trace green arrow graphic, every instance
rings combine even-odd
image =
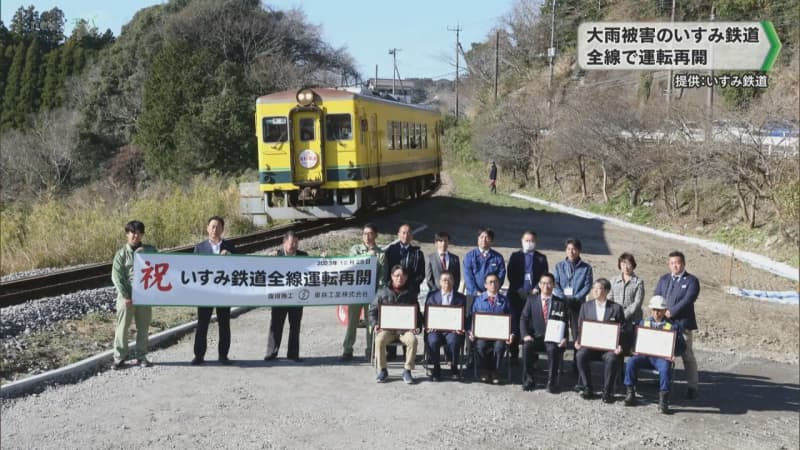
[[[761,68],[761,71],[770,71],[772,68],[782,47],[782,45],[774,27],[771,21],[761,21],[761,25],[765,32],[767,38],[771,44],[770,49]]]

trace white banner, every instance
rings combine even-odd
[[[171,306],[310,306],[371,303],[375,294],[377,257],[371,256],[321,258],[315,257],[283,257],[269,256],[169,254],[155,253],[135,253],[132,301],[136,305]]]

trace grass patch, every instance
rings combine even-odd
[[[231,236],[254,231],[252,224],[239,215],[238,180],[212,176],[197,177],[186,185],[155,185],[132,199],[107,197],[100,193],[88,191],[76,192],[65,198],[49,198],[30,205],[15,205],[0,211],[0,262],[0,274],[46,267],[58,267],[111,260],[115,251],[125,242],[124,224],[133,219],[144,221],[147,232],[144,242],[162,249],[196,242],[205,238],[206,219],[214,214],[226,217],[226,235]]]
[[[466,199],[498,206],[537,210],[549,210],[549,208],[512,197],[508,195],[518,191],[509,176],[504,179],[503,174],[498,174],[497,195],[490,193],[488,182],[488,167],[481,163],[474,162],[472,163],[462,163],[458,165],[447,164],[445,170],[454,183],[454,197]]]
[[[3,384],[71,364],[112,348],[116,314],[112,312],[97,312],[86,315],[83,319],[61,321],[52,330],[42,331],[18,337],[19,348],[15,346],[4,346],[0,351],[0,380]],[[149,331],[150,335],[196,319],[196,308],[184,307],[153,307],[153,318]],[[132,324],[130,338],[134,337],[135,326]]]

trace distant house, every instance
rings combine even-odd
[[[402,80],[398,79],[384,78],[370,78],[367,82],[366,89],[383,96],[392,95],[394,84],[394,95],[398,101],[409,103],[418,103],[424,100],[426,96],[425,89],[426,84],[432,84],[432,79],[406,79]]]

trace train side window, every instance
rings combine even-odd
[[[288,122],[286,117],[264,117],[262,121],[263,135],[263,141],[267,143],[286,142],[288,138]]]
[[[423,148],[422,141],[422,126],[420,123],[416,123],[418,124],[415,124],[415,134],[417,143],[417,147],[421,149]]]
[[[304,118],[299,121],[300,140],[305,141],[311,141],[315,139],[314,118]]]
[[[348,114],[328,114],[326,117],[327,140],[348,140],[352,139],[352,127],[351,116]]]
[[[387,121],[386,133],[387,141],[387,149],[392,150],[395,148],[394,133],[394,122],[390,121]]]
[[[366,118],[360,120],[360,144],[362,145],[366,145],[366,140],[368,132],[368,122]]]
[[[409,123],[405,122],[401,124],[403,125],[402,126],[401,148],[410,148],[409,145]]]
[[[427,124],[423,124],[422,127],[423,148],[426,149],[428,148],[428,141],[427,128]]]

